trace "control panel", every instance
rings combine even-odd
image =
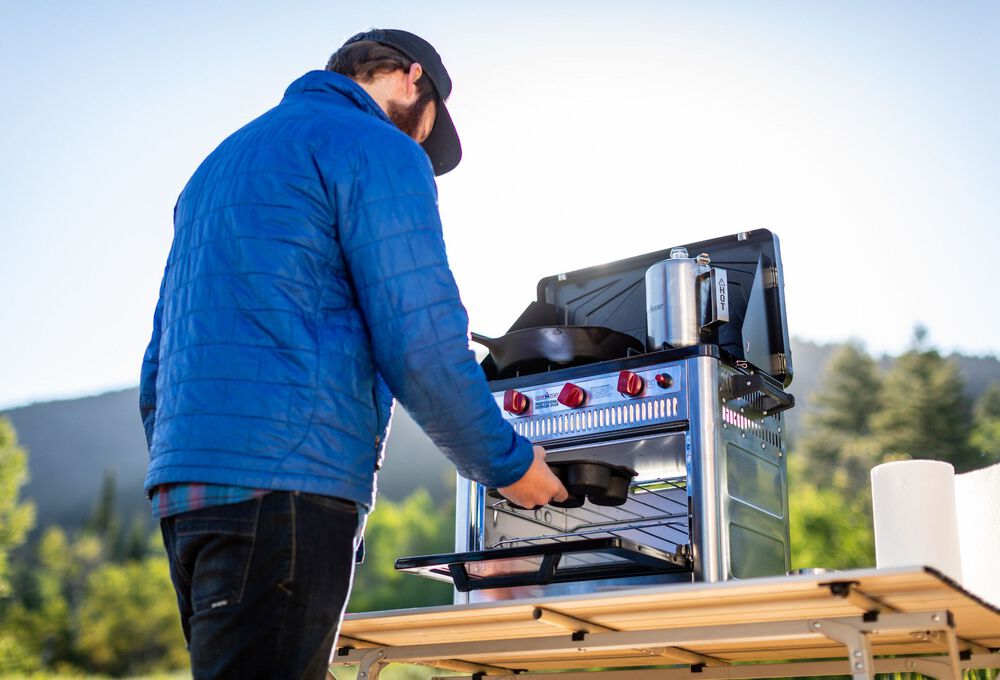
[[[678,362],[598,374],[569,381],[558,381],[493,393],[498,405],[517,432],[537,443],[568,436],[617,431],[686,419],[687,415],[683,362]]]

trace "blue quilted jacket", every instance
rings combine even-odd
[[[361,87],[342,75],[316,70],[292,83],[279,105],[226,139],[199,167],[177,200],[174,235],[141,374],[140,409],[151,453],[145,488],[172,482],[200,482],[319,493],[353,500],[371,507],[394,395],[464,476],[501,487],[517,480],[532,462],[531,444],[505,423],[467,344],[468,319],[446,258],[431,164],[421,147],[397,129]]]

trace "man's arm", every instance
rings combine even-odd
[[[141,369],[139,393],[139,407],[148,447],[151,446],[153,430],[155,425],[156,399],[156,382],[159,365],[159,350],[161,335],[161,327],[163,308],[163,295],[166,276],[166,270],[161,284],[158,299],[154,313],[152,335],[144,355]]]
[[[540,504],[566,492],[547,466],[538,466],[531,442],[515,433],[503,418],[468,345],[468,317],[448,264],[436,202],[436,191],[429,162],[420,147],[400,144],[388,158],[370,155],[365,159],[363,176],[353,184],[350,205],[341,215],[340,239],[360,306],[368,327],[378,368],[396,397],[463,475],[489,486],[513,487],[513,493],[527,504]]]

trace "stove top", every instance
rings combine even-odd
[[[751,366],[786,388],[791,382],[793,373],[785,310],[782,270],[778,238],[768,230],[760,229],[684,245],[690,253],[707,253],[713,266],[725,269],[729,281],[730,321],[720,326],[709,351]],[[547,326],[603,326],[629,335],[646,345],[645,272],[654,264],[668,258],[671,248],[626,259],[544,278],[537,283],[537,294],[508,332]],[[515,376],[501,374],[490,355],[481,364],[488,381],[518,380],[526,376],[571,370],[580,366],[540,362],[521,367]],[[644,355],[646,361],[657,361],[660,351]],[[601,362],[585,364],[592,368]]]

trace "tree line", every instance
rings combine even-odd
[[[1000,384],[994,382],[974,402],[965,395],[964,382],[956,364],[927,343],[926,332],[918,326],[909,349],[893,360],[884,371],[859,343],[844,344],[831,356],[814,399],[815,409],[805,421],[804,433],[792,443],[789,458],[790,512],[793,566],[843,569],[875,565],[870,476],[871,468],[884,462],[911,459],[934,459],[951,463],[958,474],[1000,462]]]
[[[125,523],[118,508],[114,478],[108,475],[85,528],[69,532],[56,525],[44,527],[37,542],[23,545],[34,524],[34,507],[19,496],[27,480],[27,457],[10,423],[0,418],[0,674],[36,672],[97,673],[119,677],[187,666],[187,658],[166,558],[158,532],[138,518]],[[932,458],[952,463],[959,473],[1000,461],[1000,384],[994,384],[973,403],[965,396],[962,378],[955,364],[926,343],[926,335],[918,329],[910,349],[883,367],[857,342],[840,347],[828,364],[803,433],[789,441],[789,480],[793,567],[844,568],[874,566],[869,471],[878,463],[905,458]],[[425,489],[417,489],[405,501],[394,503],[381,498],[367,525],[365,562],[357,568],[349,611],[369,611],[450,603],[450,585],[394,572],[395,557],[450,551],[453,539],[453,508],[436,507]]]
[[[158,530],[150,530],[149,522],[137,517],[127,524],[120,514],[114,475],[106,474],[101,492],[83,529],[68,532],[58,525],[45,527],[33,545],[23,545],[36,516],[31,502],[19,499],[19,491],[27,482],[27,452],[18,445],[12,425],[0,417],[0,677],[44,672],[122,677],[187,667],[188,660],[167,560]],[[453,523],[449,509],[435,508],[429,494],[421,488],[400,504],[381,499],[366,532],[367,559],[357,569],[349,611],[365,611],[450,602],[451,590],[447,585],[396,573],[393,569],[393,556],[450,550]]]

